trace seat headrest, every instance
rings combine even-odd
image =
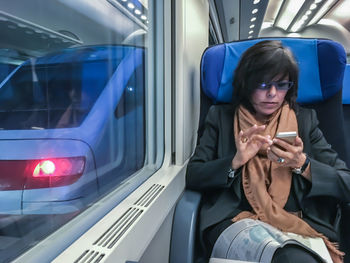
[[[343,89],[342,98],[343,104],[350,104],[350,64],[347,64],[345,68],[343,83]]]
[[[291,49],[298,63],[300,72],[299,77],[298,102],[304,104],[321,102],[331,97],[339,91],[342,87],[343,76],[346,63],[346,54],[343,46],[336,42],[330,40],[290,38],[266,38],[262,39],[247,40],[220,44],[207,48],[203,54],[201,64],[201,87],[204,93],[215,103],[229,103],[232,99],[234,69],[235,69],[243,52],[254,44],[263,40],[280,40],[283,44]]]

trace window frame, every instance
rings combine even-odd
[[[98,200],[91,206],[31,248],[12,261],[15,262],[37,262],[44,258],[50,261],[55,258],[71,244],[78,239],[109,212],[139,187],[158,170],[165,162],[167,166],[171,159],[171,135],[165,136],[165,131],[170,131],[171,127],[171,121],[169,117],[171,114],[171,106],[164,110],[165,105],[171,105],[171,98],[169,91],[164,91],[165,82],[164,75],[168,76],[167,84],[171,83],[170,77],[171,71],[164,68],[164,44],[164,27],[163,22],[164,16],[163,1],[156,2],[151,0],[148,2],[149,25],[155,25],[149,28],[146,46],[147,45],[145,57],[146,64],[145,71],[145,80],[146,84],[145,93],[145,159],[143,168],[138,171],[120,184],[117,188]],[[169,103],[164,103],[165,98]],[[166,52],[171,52],[169,48]],[[170,43],[169,39],[165,42]]]

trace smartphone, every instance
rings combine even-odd
[[[276,134],[276,138],[278,138],[288,142],[288,143],[293,144],[297,135],[296,131],[293,131],[289,132],[280,132]]]

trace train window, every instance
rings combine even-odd
[[[31,59],[20,65],[14,73],[2,86],[0,90],[0,105],[1,123],[2,129],[50,129],[75,127],[80,126],[113,75],[117,68],[123,60],[128,52],[137,52],[138,48],[123,46],[95,46],[93,47],[68,49],[63,51],[35,59]],[[137,89],[143,90],[144,82],[140,77],[134,85],[142,87]],[[130,87],[122,84],[122,93],[129,91]],[[136,70],[131,65],[130,71],[133,75]],[[142,60],[141,56],[137,59]]]
[[[120,188],[120,199],[143,182],[157,167],[148,155],[147,142],[154,128],[148,126],[149,118],[154,123],[153,111],[148,110],[149,101],[156,92],[147,88],[147,82],[152,76],[148,59],[151,55],[147,42],[151,25],[148,15],[149,1],[98,0],[92,5],[90,0],[60,1],[28,1],[14,0],[0,5],[0,30],[3,36],[0,42],[0,196],[2,200],[0,206],[0,262],[11,261],[93,205],[112,191],[117,193]],[[153,169],[143,169],[150,165]],[[147,174],[142,174],[142,170],[147,170]]]

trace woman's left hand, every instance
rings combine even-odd
[[[306,156],[303,152],[303,143],[300,137],[297,136],[295,140],[293,145],[287,142],[277,138],[273,139],[273,145],[272,145],[267,149],[267,153],[268,159],[274,162],[278,163],[282,166],[286,167],[297,168],[301,167],[304,163],[306,159]],[[283,162],[278,162],[279,158],[285,159],[284,160]]]

